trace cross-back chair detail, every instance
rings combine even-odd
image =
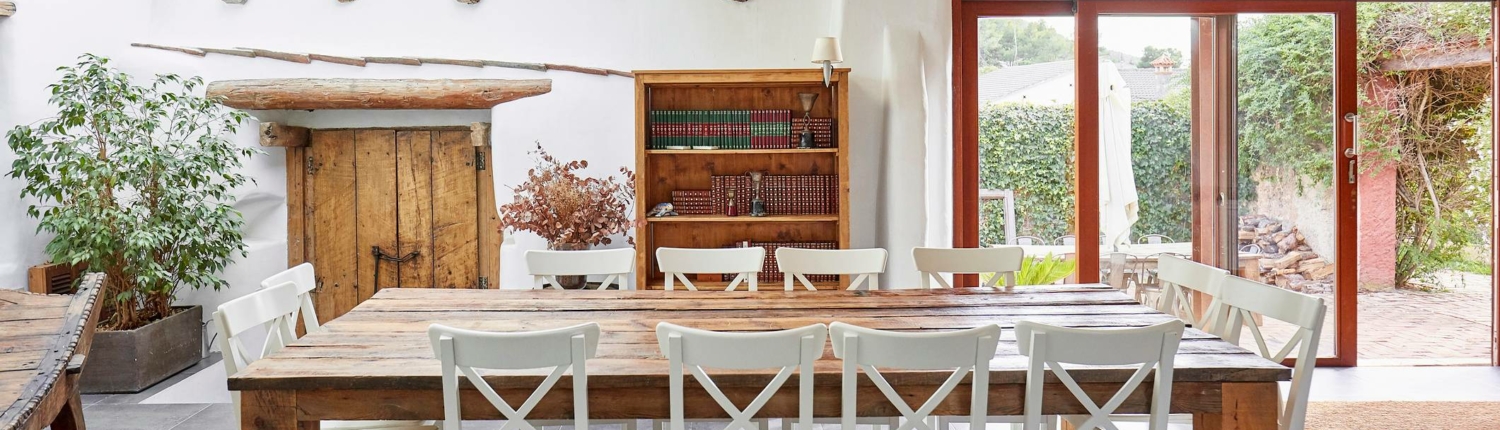
[[[940,288],[953,288],[941,274],[979,274],[994,273],[982,286],[987,287],[996,287],[1003,278],[1007,287],[1014,287],[1016,283],[1016,276],[1020,269],[1024,255],[1023,248],[1016,246],[1003,246],[988,248],[913,248],[912,255],[922,280],[921,286],[925,289],[931,289],[931,282],[935,280]]]
[[[726,287],[724,291],[733,291],[742,283],[747,283],[750,291],[758,291],[757,279],[764,263],[765,249],[760,247],[712,249],[678,248],[661,247],[656,250],[657,266],[665,274],[665,289],[669,291],[674,290],[675,281],[681,281],[688,290],[697,291],[696,286],[685,274],[714,273],[732,273],[737,274]]]
[[[635,263],[635,250],[631,247],[617,249],[569,251],[534,250],[527,251],[525,255],[528,273],[533,276],[533,287],[537,289],[547,288],[560,289],[557,276],[578,276],[605,275],[598,289],[603,290],[608,289],[612,283],[620,290],[626,289],[626,280],[629,276]]]
[[[1220,336],[1230,343],[1239,344],[1243,327],[1248,327],[1254,339],[1257,353],[1272,361],[1281,362],[1296,353],[1290,392],[1284,400],[1278,421],[1280,430],[1301,430],[1304,425],[1310,387],[1327,306],[1323,299],[1238,277],[1227,277],[1222,285],[1220,302],[1226,315],[1223,327],[1205,331]],[[1255,322],[1255,314],[1297,326],[1296,333],[1275,353]]]
[[[983,429],[987,419],[989,361],[994,358],[1002,328],[992,324],[959,331],[918,333],[882,331],[834,321],[830,328],[835,356],[843,360],[842,428],[853,429],[856,422],[857,375],[862,370],[906,420],[894,430],[935,430],[927,420],[932,412],[968,374],[973,373],[971,399],[971,428]],[[882,369],[931,370],[955,369],[939,388],[914,411],[881,374]]]
[[[783,247],[776,250],[777,267],[784,274],[784,287],[787,292],[795,289],[794,279],[810,292],[818,289],[804,275],[847,275],[854,276],[847,289],[853,290],[860,289],[862,284],[865,290],[879,290],[879,275],[884,272],[888,255],[884,248],[823,250]]]
[[[300,303],[300,313],[307,333],[321,331],[321,327],[311,294],[317,288],[317,282],[314,267],[311,263],[305,262],[271,276],[260,282],[261,290],[287,283],[295,284],[298,299]]]
[[[1084,421],[1074,424],[1074,428],[1119,430],[1109,417],[1142,383],[1147,376],[1155,372],[1150,410],[1149,429],[1166,430],[1171,397],[1173,362],[1185,326],[1182,321],[1174,320],[1152,326],[1127,329],[1091,329],[1058,327],[1027,321],[1017,322],[1016,332],[1020,353],[1029,358],[1024,409],[1027,429],[1038,429],[1041,424],[1042,396],[1046,370],[1050,370],[1090,414]],[[1102,405],[1097,404],[1078,384],[1063,363],[1079,365],[1140,365],[1133,375]]]
[[[538,430],[525,418],[567,371],[571,369],[574,401],[574,428],[588,429],[588,409],[586,361],[596,355],[600,326],[596,323],[586,323],[573,326],[532,332],[487,332],[462,329],[435,324],[429,327],[428,332],[432,347],[443,368],[444,430],[458,430],[462,422],[458,388],[458,373],[462,374],[507,420],[501,430]],[[476,369],[532,369],[553,367],[552,371],[527,399],[514,408],[485,381]]]
[[[683,369],[687,368],[699,383],[732,419],[725,430],[757,430],[751,421],[755,415],[794,372],[799,372],[799,428],[811,428],[813,421],[813,364],[822,354],[828,331],[824,324],[816,324],[794,329],[769,332],[735,333],[701,330],[662,322],[657,325],[657,335],[660,348],[669,361],[670,391],[670,430],[685,430]],[[781,368],[770,383],[743,409],[735,405],[717,386],[709,375],[703,370],[703,366],[727,369],[754,369]]]
[[[1182,318],[1195,327],[1205,331],[1214,326],[1223,325],[1223,315],[1219,300],[1223,280],[1229,276],[1227,271],[1175,255],[1161,255],[1158,261],[1158,272],[1157,277],[1161,285],[1160,296],[1156,304],[1159,311]],[[1196,310],[1193,292],[1198,292],[1208,296],[1210,300],[1205,312],[1200,316]]]

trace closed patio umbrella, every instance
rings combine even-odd
[[[1100,87],[1100,170],[1099,179],[1101,230],[1104,234],[1104,243],[1109,250],[1120,244],[1128,244],[1131,226],[1139,219],[1139,202],[1132,162],[1131,103],[1130,90],[1114,64],[1105,61],[1101,66],[1099,83]]]

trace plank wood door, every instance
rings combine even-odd
[[[489,288],[498,278],[498,235],[487,139],[471,139],[471,128],[447,127],[414,129],[340,129],[312,130],[307,146],[287,153],[302,160],[301,170],[289,167],[289,211],[301,209],[301,221],[289,215],[291,237],[300,229],[303,241],[289,243],[289,259],[294,264],[310,260],[316,269],[318,286],[313,295],[319,318],[325,322],[341,315],[383,288]],[[301,208],[296,202],[294,178],[301,174]]]

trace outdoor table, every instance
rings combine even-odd
[[[1100,249],[1101,268],[1109,268],[1110,254],[1118,252],[1127,254],[1132,261],[1143,261],[1154,266],[1157,256],[1164,254],[1174,254],[1184,256],[1192,256],[1192,242],[1172,242],[1155,244],[1131,244],[1121,245],[1117,250]],[[1261,280],[1261,270],[1260,261],[1265,255],[1261,253],[1251,252],[1239,252],[1237,275],[1249,279],[1257,281]],[[1076,246],[1066,245],[1014,245],[1021,247],[1026,255],[1039,257],[1051,254],[1059,256],[1076,254]]]
[[[310,334],[229,378],[229,389],[241,392],[242,428],[275,430],[318,429],[317,420],[442,420],[441,371],[425,332],[434,323],[473,329],[501,331],[538,330],[595,321],[603,327],[597,358],[588,361],[589,410],[591,419],[666,419],[669,415],[668,363],[659,350],[654,327],[662,321],[710,330],[765,331],[838,321],[880,329],[920,331],[953,330],[993,323],[1006,328],[990,373],[989,415],[1022,415],[1027,359],[1018,354],[1012,326],[1021,319],[1074,327],[1136,327],[1168,321],[1171,317],[1141,305],[1111,287],[1097,284],[1035,287],[859,291],[759,291],[753,292],[386,289],[325,326],[326,331]],[[1193,414],[1197,428],[1276,429],[1278,382],[1290,379],[1290,369],[1198,330],[1188,329],[1176,358],[1172,413]],[[815,417],[840,417],[841,365],[828,348],[815,367]],[[777,370],[709,370],[716,383],[735,404],[745,404],[765,387]],[[520,404],[551,369],[521,371],[484,371],[485,378],[509,403]],[[1090,367],[1069,371],[1097,401],[1102,403],[1135,371],[1131,367]],[[892,371],[882,373],[902,395],[919,403],[949,376],[950,371]],[[566,375],[529,415],[530,419],[572,419],[571,383]],[[720,419],[729,416],[689,377],[684,411],[688,419]],[[1050,373],[1043,407],[1046,414],[1087,414],[1084,409]],[[861,378],[859,417],[888,417],[900,415],[868,380]],[[797,417],[796,375],[763,407],[759,417]],[[503,416],[463,380],[463,419],[496,420]],[[967,381],[933,411],[937,415],[968,415]],[[1150,383],[1144,384],[1118,409],[1122,413],[1147,413]]]

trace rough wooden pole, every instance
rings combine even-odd
[[[488,109],[501,103],[547,93],[551,91],[551,80],[524,80],[472,79],[463,80],[367,79],[256,79],[212,82],[208,85],[207,96],[221,100],[227,106],[240,109],[277,109],[300,110],[323,109]]]
[[[302,147],[307,145],[310,140],[310,129],[303,127],[291,126],[273,122],[266,122],[261,124],[260,129],[260,145],[268,147]]]
[[[199,49],[167,46],[139,43],[132,43],[131,46],[164,50],[183,53],[201,57],[206,55],[206,51]],[[3,5],[0,5],[0,10],[3,10]],[[4,16],[2,13],[0,16]]]

